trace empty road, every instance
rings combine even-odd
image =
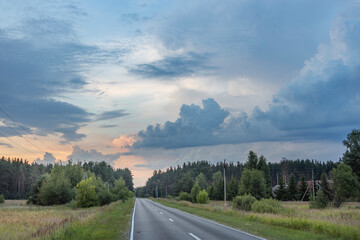
[[[229,240],[233,239],[240,240],[246,240],[263,239],[232,228],[206,220],[182,211],[165,206],[147,199],[136,199],[132,223],[131,235],[130,240],[158,240],[179,239],[183,240],[187,239],[192,240],[213,240],[218,239]]]

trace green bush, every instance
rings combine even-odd
[[[240,196],[238,196],[233,199],[233,207],[234,209],[238,209],[243,210],[250,211],[252,207],[252,205],[256,200],[257,202],[256,198],[250,195],[244,194],[246,195]]]
[[[95,185],[91,176],[89,179],[83,180],[79,182],[76,186],[76,194],[75,198],[78,205],[80,207],[86,208],[87,207],[97,206],[99,203],[98,197],[95,190]]]
[[[271,199],[262,199],[259,201],[255,201],[252,205],[251,210],[258,213],[273,213],[275,214],[280,212],[283,208],[277,200]]]
[[[41,183],[41,186],[37,195],[37,200],[38,204],[44,205],[48,205],[63,204],[68,202],[72,200],[74,193],[70,182],[68,178],[66,178],[64,173],[60,167],[54,167],[52,170],[50,175],[46,176]]]
[[[125,182],[121,176],[120,179],[119,179],[115,181],[115,185],[113,189],[112,190],[113,194],[115,194],[116,198],[116,200],[122,200],[124,203],[129,197],[129,190],[126,186]]]
[[[316,195],[316,197],[315,201],[310,201],[309,207],[312,208],[317,209],[321,209],[326,208],[329,202],[329,200],[327,196],[326,196],[322,190],[319,190]]]
[[[189,193],[185,192],[181,192],[179,195],[179,199],[185,201],[191,201],[191,195]]]
[[[1,204],[5,202],[5,198],[4,198],[3,194],[0,194],[0,204]]]
[[[199,192],[196,198],[197,202],[197,203],[204,204],[208,203],[209,201],[208,193],[204,190],[203,190]]]
[[[191,190],[191,201],[195,203],[197,202],[197,196],[199,193],[201,189],[200,188],[199,184],[196,181],[192,189]]]

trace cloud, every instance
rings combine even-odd
[[[14,147],[10,144],[0,142],[0,146],[6,146],[8,148],[12,148]]]
[[[210,72],[215,69],[207,64],[209,58],[209,54],[203,54],[192,52],[188,52],[183,54],[165,57],[165,58],[154,62],[143,64],[139,64],[129,70],[130,73],[141,76],[147,78],[160,78],[169,80],[169,79],[197,74],[199,74],[206,71]]]
[[[77,131],[91,120],[92,114],[83,108],[59,99],[63,95],[83,90],[88,83],[85,77],[86,67],[90,64],[113,62],[118,62],[121,54],[119,49],[105,49],[80,43],[71,23],[61,19],[46,17],[36,17],[23,20],[16,27],[0,29],[0,101],[4,110],[23,125],[37,134],[44,135],[60,133],[64,143],[79,141],[87,136]],[[105,113],[102,118],[106,117],[110,118],[110,113]],[[113,117],[116,117],[116,112],[113,112]]]
[[[68,156],[68,159],[73,161],[74,162],[79,162],[77,161],[86,162],[91,161],[95,162],[99,162],[104,161],[110,163],[111,163],[116,160],[121,156],[121,153],[109,154],[104,154],[94,149],[87,150],[83,149],[82,150],[79,146],[75,145],[73,148],[72,154]]]
[[[123,150],[127,149],[126,150],[133,146],[133,145],[136,141],[136,135],[130,134],[126,135],[123,135],[118,138],[116,138],[112,141],[112,145],[121,149]]]
[[[52,153],[46,152],[43,157],[43,159],[37,158],[35,161],[35,163],[47,165],[49,164],[53,164],[57,163],[57,161],[55,157],[54,157]]]
[[[315,2],[310,0],[298,1],[290,1],[242,0],[238,1],[226,0],[206,0],[188,3],[185,10],[182,2],[175,3],[167,11],[165,20],[160,22],[153,31],[166,47],[173,50],[193,50],[212,53],[216,56],[212,63],[220,68],[222,76],[239,76],[260,80],[264,82],[283,83],[293,76],[294,72],[302,66],[304,60],[310,57],[316,50],[319,43],[326,40],[331,23],[336,14],[348,5],[349,1],[338,1],[332,0],[324,2]]]
[[[294,79],[283,86],[270,103],[267,110],[262,110],[258,107],[254,108],[251,115],[244,113],[237,116],[229,116],[228,112],[221,108],[215,100],[211,99],[203,100],[203,108],[195,105],[183,105],[180,110],[180,117],[174,122],[167,121],[164,125],[157,124],[148,126],[146,130],[138,132],[139,140],[133,144],[135,148],[147,147],[178,148],[236,143],[243,143],[267,141],[295,141],[328,140],[340,141],[352,129],[359,126],[360,112],[360,46],[356,43],[360,42],[360,18],[357,13],[360,9],[360,5],[355,5],[352,9],[341,14],[335,20],[330,32],[330,42],[321,44],[316,55],[307,61],[301,71]]]
[[[129,114],[130,113],[126,113],[125,110],[121,109],[119,110],[107,111],[102,113],[98,115],[97,120],[106,120],[118,118],[125,116],[128,116]]]
[[[101,125],[98,127],[103,128],[113,128],[118,127],[118,125],[114,125],[111,124],[107,125]]]
[[[211,145],[219,143],[216,134],[217,130],[221,129],[221,125],[229,114],[228,112],[221,108],[215,100],[211,99],[203,100],[203,108],[194,104],[190,105],[182,105],[179,113],[180,117],[174,122],[167,121],[162,127],[158,124],[154,126],[150,125],[147,129],[139,132],[138,136],[141,140],[134,143],[134,147],[155,147],[174,148],[207,145]]]

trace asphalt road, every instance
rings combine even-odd
[[[239,240],[246,240],[263,239],[244,232],[210,221],[176,209],[165,206],[147,199],[136,199],[132,222],[132,226],[130,239],[141,240],[162,240],[166,239],[197,240],[216,240],[214,239],[230,240],[234,239]]]

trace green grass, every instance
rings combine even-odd
[[[97,240],[128,239],[130,226],[131,215],[134,203],[134,198],[123,203],[119,201],[111,204],[105,207],[100,208],[100,212],[93,217],[86,220],[82,222],[78,222],[68,226],[66,226],[53,234],[47,239],[60,240],[70,239],[83,240],[89,240],[87,239]]]
[[[156,199],[155,201],[165,205],[171,207],[215,221],[268,239],[360,239],[360,233],[357,227],[333,224],[325,221],[307,219],[303,217],[286,216],[289,214],[295,214],[291,211],[286,211],[282,214],[257,214],[249,212],[235,211],[230,208],[223,209],[225,208],[217,206],[217,203],[212,203],[204,205],[194,204],[187,202],[162,199]]]

